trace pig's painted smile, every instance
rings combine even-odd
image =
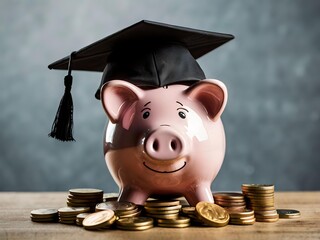
[[[148,169],[154,172],[159,173],[173,173],[179,171],[185,167],[186,166],[186,162],[184,161],[183,167],[182,165],[180,168],[170,171],[162,171],[156,170],[150,167],[145,163],[147,162],[143,162],[143,165]]]

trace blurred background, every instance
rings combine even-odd
[[[257,1],[253,0],[199,0],[195,1],[175,0],[123,0],[119,1],[97,0],[56,0],[36,1],[0,0],[0,191],[65,191],[70,188],[83,187],[100,188],[107,192],[119,191],[105,165],[102,149],[102,135],[107,119],[98,100],[93,97],[100,82],[101,73],[73,72],[74,82],[72,91],[74,103],[74,136],[77,142],[63,143],[47,137],[64,90],[63,81],[66,71],[48,70],[47,65],[91,43],[144,19],[205,30],[234,34],[236,39],[200,58],[199,62],[207,77],[220,79],[227,85],[229,92],[229,101],[223,117],[227,139],[227,150],[224,163],[218,176],[212,185],[212,190],[240,190],[241,183],[274,183],[277,190],[320,190],[320,69],[320,1],[286,0]]]

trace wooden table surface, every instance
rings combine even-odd
[[[230,225],[221,228],[205,227],[192,227],[181,229],[155,227],[145,231],[127,231],[121,230],[89,231],[77,226],[54,223],[35,223],[30,220],[30,211],[34,209],[43,208],[59,208],[66,205],[67,192],[38,192],[34,193],[16,192],[0,192],[0,239],[60,239],[106,239],[110,240],[117,239],[168,239],[172,240],[177,239],[181,239],[185,240],[190,239],[217,239],[221,240],[228,239],[278,239],[282,240],[289,239],[320,239],[320,192],[276,192],[275,199],[277,208],[295,209],[301,211],[301,218],[295,219],[281,219],[275,223],[262,223],[258,222],[253,225],[245,226]]]

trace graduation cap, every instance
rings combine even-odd
[[[101,83],[95,95],[97,99],[100,99],[100,89],[103,84],[111,80],[118,79],[127,81],[141,88],[155,88],[177,83],[190,85],[199,80],[205,79],[205,76],[196,59],[211,51],[234,38],[232,35],[182,27],[144,20],[91,44],[49,65],[49,69],[55,69],[68,70],[68,74],[65,78],[64,82],[65,86],[65,93],[61,100],[56,117],[52,126],[51,132],[48,136],[64,141],[73,141],[72,131],[73,123],[72,115],[73,111],[71,92],[72,79],[71,70],[77,70],[103,72]]]

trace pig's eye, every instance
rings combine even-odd
[[[186,114],[182,111],[179,111],[178,113],[180,117],[180,118],[185,119],[186,118]]]
[[[146,119],[150,116],[150,112],[149,111],[145,111],[143,114],[143,118]]]

